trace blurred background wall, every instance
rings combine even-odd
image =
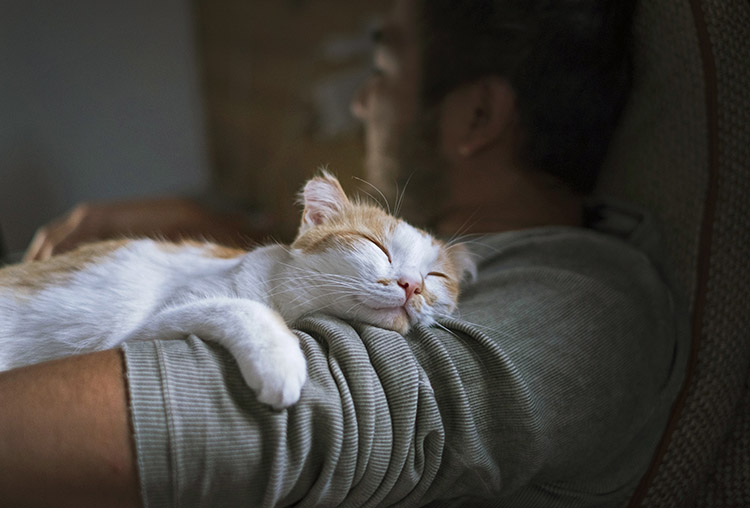
[[[81,201],[110,199],[141,195],[190,192],[203,187],[209,178],[209,168],[191,6],[187,0],[131,0],[125,3],[108,0],[77,0],[71,3],[54,0],[1,0],[0,5],[0,224],[10,251],[24,249],[36,228]]]
[[[196,16],[210,150],[216,187],[228,194],[262,210],[273,211],[280,219],[280,228],[287,241],[298,225],[299,209],[292,202],[304,181],[323,165],[339,176],[345,189],[350,192],[361,185],[352,176],[362,176],[363,149],[360,126],[349,114],[349,99],[371,72],[372,32],[391,3],[387,0],[196,0]]]
[[[370,64],[370,32],[387,4],[387,0],[133,0],[126,2],[83,0],[62,3],[54,0],[3,0],[0,4],[0,224],[10,251],[23,250],[37,227],[67,211],[77,202],[169,194],[197,193],[211,184],[230,201],[277,214],[286,240],[296,225],[299,211],[292,201],[303,182],[321,165],[329,165],[350,191],[358,185],[350,176],[360,176],[363,150],[360,129],[347,112],[350,95],[368,75]]]

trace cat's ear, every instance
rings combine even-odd
[[[477,276],[477,267],[473,255],[465,245],[459,243],[448,246],[448,250],[450,257],[452,260],[456,271],[459,275],[459,281],[474,281]]]
[[[303,232],[311,227],[320,225],[326,222],[349,206],[350,202],[336,178],[324,170],[321,175],[313,178],[307,182],[301,194],[301,200],[305,206],[299,231]]]

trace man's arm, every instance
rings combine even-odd
[[[129,419],[122,359],[120,350],[110,350],[41,364],[0,373],[0,482],[0,498],[5,506],[24,507],[132,507],[141,506]]]
[[[309,506],[423,504],[462,497],[468,504],[494,504],[499,497],[514,496],[532,506],[547,506],[564,500],[568,505],[621,506],[646,468],[682,379],[689,335],[677,331],[672,297],[641,254],[588,235],[559,231],[519,238],[503,236],[491,247],[494,258],[483,261],[479,280],[464,293],[461,312],[469,321],[443,320],[443,329],[418,327],[407,337],[374,327],[317,316],[302,318],[295,325],[310,373],[299,403],[281,412],[259,403],[244,382],[234,358],[221,347],[198,339],[124,342],[130,414],[127,410],[122,367],[118,353],[101,353],[0,375],[0,498],[16,507],[27,495],[49,495],[55,506],[117,506],[122,499],[138,504],[128,423],[131,414],[143,497],[153,506],[207,506],[236,507],[304,504]],[[73,497],[84,492],[88,503]]]
[[[206,239],[228,245],[245,246],[253,239],[258,240],[270,231],[270,225],[260,220],[251,224],[242,214],[215,211],[200,203],[189,198],[165,197],[116,202],[86,203],[80,204],[67,214],[54,220],[37,231],[24,257],[26,261],[46,259],[53,255],[70,250],[84,243],[121,237],[150,236],[178,241],[187,238]]]

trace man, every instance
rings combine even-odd
[[[683,319],[651,245],[652,226],[642,214],[613,206],[584,206],[627,87],[627,52],[621,48],[627,15],[620,2],[540,2],[398,0],[379,37],[374,75],[352,105],[366,126],[369,174],[381,185],[408,183],[406,213],[445,235],[472,234],[480,269],[477,281],[465,289],[458,319],[443,321],[444,329],[417,329],[408,336],[316,315],[296,323],[311,373],[298,405],[275,413],[256,403],[226,352],[199,340],[142,342],[125,346],[124,351],[82,356],[0,375],[0,470],[0,497],[12,500],[45,499],[77,506],[138,506],[138,486],[147,505],[244,506],[306,503],[315,506],[353,505],[574,506],[620,506],[633,491],[659,439],[683,375],[687,344]]]

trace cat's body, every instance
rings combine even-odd
[[[263,401],[277,407],[284,407],[296,401],[305,378],[305,363],[296,338],[273,309],[276,305],[269,300],[268,284],[282,275],[276,272],[289,261],[289,252],[281,245],[264,247],[249,252],[229,251],[215,245],[194,243],[176,244],[143,239],[122,242],[116,241],[89,245],[48,262],[16,266],[0,271],[0,370],[70,355],[113,348],[128,340],[151,339],[179,339],[191,334],[220,343],[236,357],[246,358],[240,364],[245,378]],[[40,286],[42,280],[52,282]]]
[[[181,339],[190,334],[221,344],[234,355],[246,381],[262,401],[280,409],[296,402],[306,377],[306,365],[296,337],[286,326],[305,314],[320,311],[344,318],[357,320],[403,332],[416,323],[427,324],[455,309],[459,279],[474,268],[463,249],[446,247],[429,236],[375,207],[349,203],[335,179],[327,175],[311,180],[304,190],[305,210],[299,236],[291,247],[272,245],[245,252],[197,242],[177,244],[146,239],[113,241],[89,245],[51,260],[14,266],[0,270],[0,371],[73,354],[113,348],[128,340]]]

